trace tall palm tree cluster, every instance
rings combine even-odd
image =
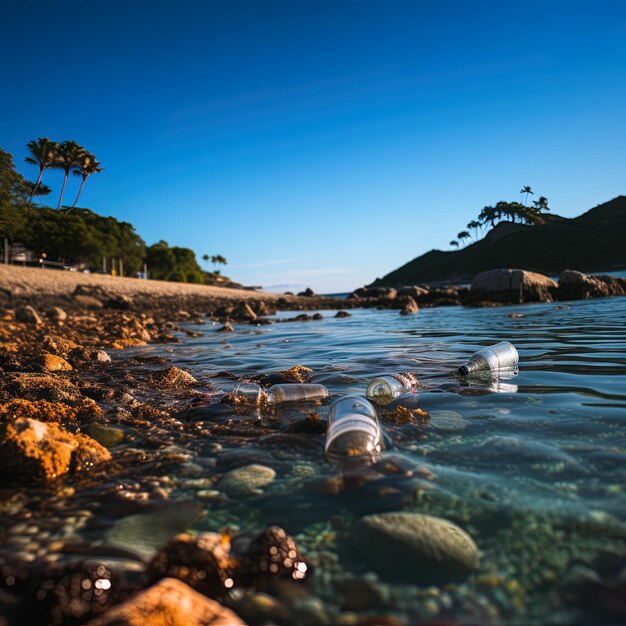
[[[478,215],[477,219],[469,222],[466,226],[467,230],[463,230],[457,234],[457,239],[451,241],[449,245],[458,248],[460,243],[467,239],[477,241],[482,232],[502,221],[531,225],[540,224],[544,222],[542,211],[549,211],[548,200],[545,196],[540,196],[537,201],[533,201],[532,206],[528,205],[528,195],[535,195],[530,186],[525,186],[520,190],[521,202],[512,202],[500,201],[494,206],[485,206]]]
[[[51,169],[60,169],[64,171],[64,179],[58,202],[57,209],[61,207],[63,198],[70,172],[82,179],[72,206],[75,207],[82,192],[86,181],[90,175],[103,171],[94,154],[88,151],[73,140],[57,143],[46,137],[31,141],[26,145],[30,154],[24,161],[39,168],[38,176],[29,199],[29,205],[34,195],[43,195],[41,182],[44,171]]]

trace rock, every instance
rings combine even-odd
[[[253,309],[257,316],[263,316],[272,315],[276,312],[275,308],[269,305],[262,300],[259,300],[254,303]]]
[[[470,422],[464,418],[458,412],[450,410],[432,410],[428,412],[430,416],[429,425],[437,430],[455,432],[465,430],[470,424]]]
[[[48,315],[53,321],[58,322],[64,322],[67,318],[67,314],[62,308],[54,306],[48,311]]]
[[[115,607],[104,615],[89,622],[85,626],[245,626],[245,624],[235,613],[216,602],[200,594],[181,581],[170,578],[165,578],[122,604]]]
[[[103,303],[95,297],[88,295],[78,294],[73,296],[73,300],[75,304],[82,308],[92,310],[97,310],[103,308]]]
[[[608,284],[603,281],[574,270],[564,270],[559,277],[559,283],[558,296],[559,300],[591,299],[592,298],[605,297],[610,295],[610,289]]]
[[[339,310],[335,315],[334,317],[337,318],[347,318],[352,316],[352,314],[344,310]]]
[[[231,496],[252,496],[261,493],[262,488],[272,483],[276,477],[276,473],[272,468],[257,464],[251,464],[230,471],[221,478],[217,486],[221,490]]]
[[[82,348],[78,344],[68,339],[48,335],[44,337],[43,344],[44,349],[51,353],[65,358],[75,349]]]
[[[30,324],[39,325],[43,323],[43,321],[39,315],[32,306],[28,305],[18,307],[15,311],[15,317],[16,321],[25,323]]]
[[[274,525],[267,528],[251,538],[245,537],[237,537],[233,543],[233,550],[238,558],[238,567],[236,573],[236,578],[239,584],[261,588],[280,579],[286,579],[290,581],[303,581],[310,572],[309,567],[300,553],[294,539],[282,528]]]
[[[429,293],[429,289],[415,285],[411,286],[406,286],[399,288],[397,293],[399,297],[408,296],[412,298],[417,301],[420,298],[427,295]]]
[[[320,313],[316,313],[312,315],[312,320],[317,321],[322,320],[324,319],[322,314]]]
[[[249,321],[254,321],[258,318],[256,314],[248,303],[242,301],[235,309],[232,313],[233,317],[238,320]]]
[[[49,353],[44,353],[36,359],[36,362],[43,366],[43,367],[49,371],[71,371],[73,368],[66,360],[59,356],[54,355]]]
[[[209,597],[223,597],[233,584],[235,561],[231,558],[230,549],[230,539],[227,534],[204,532],[196,536],[188,533],[179,534],[157,553],[149,565],[149,574],[156,580],[166,577],[175,578],[183,581],[191,587]]]
[[[396,289],[389,287],[364,287],[356,290],[352,293],[350,297],[355,298],[367,298],[388,300],[392,300],[396,298],[398,293]]]
[[[86,426],[84,430],[91,437],[106,448],[111,448],[123,442],[125,436],[123,430],[119,428],[95,423],[91,423]]]
[[[483,301],[510,303],[539,302],[552,302],[552,294],[557,290],[557,283],[548,277],[538,273],[517,269],[494,269],[477,274],[472,281],[467,301],[471,303]]]
[[[233,326],[228,322],[224,322],[226,323],[221,327],[219,328],[217,332],[233,332],[234,330]]]
[[[111,363],[111,358],[106,351],[102,350],[95,350],[90,353],[90,359],[96,362],[101,363]]]
[[[110,453],[97,442],[83,434],[72,434],[54,423],[46,423],[27,418],[20,418],[0,425],[0,474],[6,478],[19,479],[44,478],[48,480],[53,479],[70,471],[74,472],[90,468],[99,463],[110,460]]]
[[[606,284],[609,290],[609,296],[622,296],[626,295],[626,278],[607,275],[597,275],[592,277]]]
[[[314,291],[310,288],[306,288],[305,291],[298,293],[297,295],[301,297],[315,297],[315,295]]]
[[[479,567],[479,551],[471,537],[464,531],[453,523],[441,518],[409,512],[391,512],[364,516],[351,530],[349,540],[351,547],[381,574],[415,583],[437,584],[460,580]]]
[[[287,606],[276,598],[266,593],[258,592],[246,594],[240,598],[235,599],[234,607],[238,613],[251,623],[256,624],[287,624],[294,623],[293,618]]]
[[[197,380],[189,373],[174,366],[171,366],[161,371],[155,373],[150,376],[153,383],[159,386],[172,387],[183,387],[192,385],[197,383]]]
[[[416,313],[419,311],[419,307],[413,298],[409,296],[403,296],[404,303],[400,312],[400,315],[411,315]]]
[[[129,310],[133,308],[133,300],[127,295],[120,294],[113,297],[106,301],[105,307],[114,309],[123,310]]]

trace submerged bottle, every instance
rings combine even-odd
[[[413,389],[416,385],[417,381],[413,375],[408,373],[399,373],[397,374],[385,374],[377,377],[370,382],[366,391],[366,397],[381,405],[385,405],[389,403],[397,397]]]
[[[329,396],[328,391],[323,385],[317,384],[301,384],[297,383],[289,384],[278,384],[271,386],[268,390],[263,390],[261,386],[256,383],[238,383],[233,389],[232,394],[235,399],[250,403],[255,403],[280,404],[286,402],[321,400]]]
[[[374,461],[379,457],[383,444],[382,435],[375,408],[369,401],[359,396],[352,395],[342,397],[335,401],[329,409],[328,422],[325,445],[325,453],[328,460],[337,463]]]
[[[494,373],[498,373],[503,370],[511,372],[516,371],[519,359],[518,353],[515,347],[508,341],[504,341],[489,347],[486,347],[473,354],[466,364],[457,369],[457,373],[463,376],[476,372],[483,371],[491,371]]]

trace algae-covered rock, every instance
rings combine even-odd
[[[55,423],[46,423],[28,418],[20,418],[0,425],[0,476],[17,480],[27,480],[35,478],[53,479],[66,473],[89,469],[99,463],[110,460],[110,453],[93,439],[81,434],[73,435]]]
[[[352,529],[349,536],[349,542],[352,548],[379,573],[390,577],[418,583],[431,584],[444,583],[462,579],[479,566],[479,552],[477,546],[468,534],[450,521],[441,518],[409,512],[391,512],[364,516]]]
[[[90,423],[85,428],[85,432],[91,437],[106,448],[111,448],[123,442],[125,436],[123,430],[117,427],[104,425],[96,423]]]

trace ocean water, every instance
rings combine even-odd
[[[424,308],[411,317],[388,310],[352,310],[351,318],[335,319],[333,311],[321,311],[322,321],[277,323],[295,313],[278,313],[272,325],[234,325],[234,333],[218,333],[219,324],[189,325],[203,336],[181,336],[177,344],[153,344],[116,353],[113,365],[127,374],[131,392],[141,399],[142,380],[158,365],[150,357],[165,357],[200,380],[197,399],[190,408],[188,395],[171,394],[176,413],[142,413],[138,424],[129,399],[107,414],[126,437],[117,450],[118,463],[104,476],[96,473],[48,487],[0,488],[0,569],[9,591],[23,601],[20,610],[35,612],[15,623],[37,624],[50,602],[59,607],[55,624],[81,624],[90,613],[120,601],[140,576],[139,559],[149,560],[158,548],[184,529],[227,532],[237,541],[275,524],[292,536],[307,565],[304,581],[269,583],[255,591],[236,583],[221,599],[251,624],[346,624],[617,625],[625,620],[626,546],[626,297],[584,301],[485,308]],[[310,368],[312,381],[326,385],[333,396],[364,393],[369,380],[378,373],[410,371],[420,380],[420,388],[377,410],[388,445],[379,464],[346,473],[324,460],[324,422],[330,402],[281,405],[271,408],[235,408],[220,401],[237,381],[297,366]],[[425,514],[455,523],[471,537],[480,552],[480,568],[467,576],[452,563],[437,579],[417,561],[387,559],[384,541],[355,548],[349,537],[363,516],[386,512]],[[519,375],[504,380],[478,376],[462,380],[449,374],[479,348],[506,339],[520,351]],[[224,494],[222,476],[250,463],[272,468],[276,477],[246,496]],[[94,596],[74,582],[103,575],[112,577],[111,596]],[[405,423],[396,418],[398,406],[421,411],[421,418]],[[50,576],[40,587],[35,575]]]
[[[379,372],[411,371],[422,382],[419,392],[402,398],[378,413],[393,445],[385,456],[401,460],[408,473],[366,475],[337,491],[328,487],[341,471],[324,461],[322,435],[290,435],[285,429],[314,409],[324,419],[329,405],[286,405],[267,411],[223,416],[206,407],[191,412],[189,419],[205,423],[218,419],[229,425],[253,420],[265,429],[262,437],[226,437],[221,440],[219,456],[268,464],[277,470],[277,478],[259,497],[213,503],[198,525],[198,530],[217,530],[226,526],[245,532],[274,523],[285,528],[317,565],[309,583],[312,596],[332,624],[355,612],[360,618],[384,614],[409,624],[436,618],[460,623],[527,624],[568,623],[618,624],[625,608],[614,604],[623,589],[626,497],[626,297],[598,300],[474,309],[458,307],[423,309],[415,316],[400,316],[397,311],[353,310],[351,318],[337,319],[326,310],[322,321],[237,327],[226,337],[209,324],[205,334],[169,351],[168,356],[199,377],[208,376],[213,389],[226,391],[234,384],[227,372],[241,378],[300,365],[310,368],[313,382],[325,384],[333,395],[364,392],[369,379]],[[351,525],[363,515],[389,510],[425,513],[453,521],[470,534],[482,552],[480,571],[464,581],[434,585],[413,584],[411,572],[396,572],[398,576],[345,546]],[[505,381],[474,377],[464,381],[445,376],[481,347],[503,340],[511,341],[520,353],[519,375]],[[389,409],[398,404],[431,413],[426,424],[397,425],[389,417]],[[360,603],[346,597],[345,580],[365,580],[376,588],[375,601]],[[268,428],[281,436],[267,436]]]

